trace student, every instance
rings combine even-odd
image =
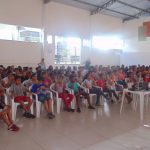
[[[8,73],[10,74],[6,77],[2,79],[2,83],[3,87],[8,88],[12,85],[13,82],[14,84],[14,75],[12,73]]]
[[[28,88],[34,83],[37,81],[37,77],[36,74],[32,74],[31,78],[23,82],[24,86]]]
[[[51,119],[55,118],[55,116],[52,112],[52,99],[51,99],[49,91],[47,91],[47,90],[43,83],[43,79],[42,78],[38,78],[38,79],[32,86],[31,92],[32,90],[32,92],[37,94],[38,96],[38,100],[42,103],[43,103],[47,112],[47,115],[49,119]]]
[[[4,90],[1,86],[0,89],[0,119],[1,119],[7,124],[8,128],[8,130],[13,131],[19,131],[19,127],[14,124],[11,117],[12,116],[11,113],[11,107],[5,104]]]
[[[58,93],[59,99],[60,97],[63,101],[65,105],[65,110],[69,112],[72,111],[70,112],[74,112],[74,109],[69,108],[72,107],[70,106],[72,101],[73,101],[74,97],[74,96],[64,89],[66,88],[64,81],[64,77],[63,76],[59,76],[57,82],[55,84],[55,89]]]
[[[104,76],[105,75],[101,74],[100,73],[99,78],[96,83],[97,83],[97,85],[103,89],[103,92],[108,93],[110,98],[111,98],[111,102],[113,102],[114,101],[112,97],[113,95],[116,99],[117,100],[119,101],[119,98],[115,91],[116,90],[111,89],[111,85],[108,80],[109,80],[109,79],[106,81],[105,82]]]
[[[85,78],[84,83],[85,87],[88,88],[90,93],[92,94],[96,94],[97,95],[96,106],[100,106],[100,98],[101,94],[104,98],[108,99],[108,98],[103,92],[100,88],[94,86],[96,86],[96,82],[97,81],[93,80],[91,73],[88,73]]]
[[[43,82],[44,86],[49,89],[51,84],[52,84],[52,80],[49,74],[47,73],[49,72],[43,72],[42,74]]]
[[[44,60],[44,59],[43,57],[40,63],[38,63],[39,68],[40,66],[41,68],[41,70],[45,71],[46,70],[46,66]]]
[[[29,118],[35,118],[35,116],[33,114],[29,113],[31,105],[32,105],[32,100],[29,98],[23,93],[28,92],[29,92],[27,88],[25,88],[21,82],[21,77],[17,76],[15,78],[15,83],[11,85],[10,90],[9,90],[11,94],[11,97],[14,98],[15,103],[19,103],[25,112],[23,115],[24,117]],[[23,103],[25,102],[29,103],[26,105]]]
[[[91,105],[90,101],[90,97],[89,94],[82,90],[79,85],[76,81],[76,80],[75,76],[71,75],[70,77],[70,81],[67,86],[68,86],[68,88],[72,89],[74,92],[75,98],[76,96],[77,108],[77,112],[81,113],[79,112],[81,112],[80,105],[80,96],[82,96],[87,99],[89,106],[88,108],[91,109],[96,109]]]

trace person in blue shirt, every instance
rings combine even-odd
[[[55,116],[52,112],[52,100],[50,96],[50,93],[46,88],[43,83],[43,82],[42,78],[39,78],[32,86],[31,90],[32,92],[37,94],[38,96],[38,100],[42,103],[43,103],[46,110],[48,114],[46,115],[50,118],[48,119],[51,119],[55,118]]]

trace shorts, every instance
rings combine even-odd
[[[41,94],[39,95],[38,96],[38,101],[42,102],[43,104],[46,100],[47,101],[51,99],[50,94]]]
[[[82,97],[86,98],[90,95],[88,93],[84,92],[78,92],[80,93],[76,93],[75,96],[84,96]]]
[[[30,102],[31,101],[29,97],[23,96],[18,96],[16,97],[15,97],[14,101],[17,103],[21,103],[22,101],[25,102]]]

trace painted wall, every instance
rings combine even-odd
[[[0,0],[0,23],[12,24],[16,25],[20,25],[30,27],[41,28],[42,24],[41,16],[42,12],[42,1],[40,0]]]
[[[102,35],[107,34],[111,35],[117,33],[118,35],[118,32],[121,28],[122,24],[121,20],[108,16],[98,14],[96,15],[90,16],[89,12],[87,11],[76,8],[61,4],[51,2],[46,5],[45,4],[44,21],[45,35],[50,35],[50,34],[54,35],[71,36],[75,36],[83,38],[92,39],[93,34],[94,35]],[[82,52],[81,62],[83,63],[89,58],[90,58],[92,63],[95,64],[100,64],[104,65],[108,64],[113,65],[119,64],[119,56],[114,54],[107,54],[100,51],[94,49],[90,49],[82,48]],[[54,45],[49,46],[45,41],[45,53],[50,53],[45,55],[48,63],[54,65]]]
[[[42,27],[42,1],[40,0],[12,0],[14,1],[6,0],[0,0],[0,23],[10,24],[14,25],[18,25],[27,27],[40,28]],[[42,45],[43,44],[36,43],[24,42],[10,41],[0,40],[0,53],[1,51],[0,60],[0,64],[7,65],[5,66],[10,65],[12,64],[16,66],[20,65],[23,66],[31,66],[35,67],[40,60],[41,59]]]
[[[150,17],[146,17],[146,18],[137,19],[125,22],[123,25],[122,32],[124,37],[125,45],[124,53],[121,56],[121,64],[129,65],[136,64],[140,64],[149,65],[150,63],[149,57],[150,55],[150,37],[147,38],[146,41],[139,41],[138,36],[138,27],[141,26],[142,26],[143,22],[148,21],[150,21]]]
[[[19,66],[17,65],[24,66],[29,66],[36,67],[38,62],[40,62],[41,58],[41,44],[25,42],[10,41],[0,40],[0,53],[1,51],[0,60],[0,64],[2,64],[6,66],[11,65],[12,65]]]
[[[44,25],[45,38],[44,47],[44,54],[42,54],[42,44],[33,43],[29,43],[10,41],[0,41],[0,49],[3,53],[0,60],[0,63],[9,64],[9,63],[16,64],[29,64],[33,65],[38,62],[44,55],[47,66],[54,65],[54,56],[55,50],[54,43],[51,45],[47,44],[46,40],[46,36],[52,34],[52,35],[73,36],[90,39],[92,38],[92,35],[117,34],[122,25],[121,20],[119,19],[108,16],[98,14],[96,15],[90,16],[88,11],[83,10],[69,6],[52,2],[49,3],[43,6],[41,0],[14,0],[11,3],[10,0],[0,0],[0,23],[5,23],[25,26],[42,28],[42,25]],[[110,54],[93,49],[82,48],[82,57],[81,62],[84,63],[90,57],[92,64],[113,65],[119,64],[119,56],[115,54]],[[21,58],[23,57],[19,55],[24,54],[27,59]],[[30,56],[26,51],[28,48],[30,51]],[[11,56],[9,57],[5,54],[8,54],[11,53]]]

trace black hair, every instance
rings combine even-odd
[[[21,80],[21,77],[19,76],[15,76],[15,81],[19,79]]]
[[[43,81],[43,77],[40,76],[36,79],[39,81]]]

